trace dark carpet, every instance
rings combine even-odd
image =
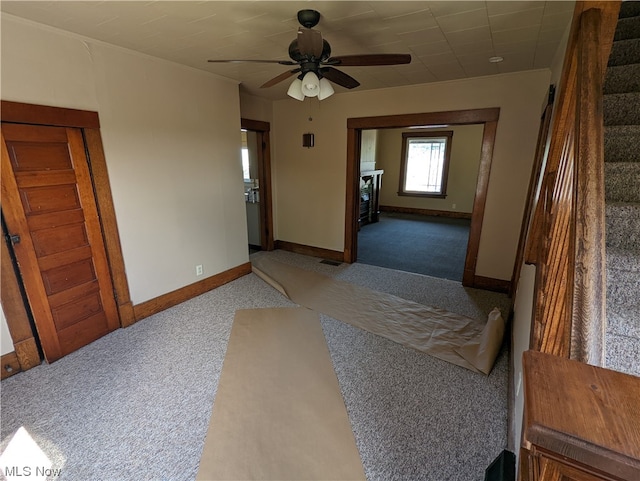
[[[462,281],[470,224],[470,219],[462,219],[399,213],[381,213],[379,222],[363,226],[358,233],[358,241],[357,262],[457,281]]]

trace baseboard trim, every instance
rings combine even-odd
[[[403,213],[431,216],[447,217],[452,218],[456,218],[471,219],[472,214],[463,212],[428,209],[405,207],[396,206],[380,205],[380,211],[384,212]]]
[[[40,364],[41,362],[39,351],[34,338],[27,339],[14,343],[14,351],[1,356],[1,367],[0,371],[2,379],[10,377],[20,372],[26,371]]]
[[[41,364],[42,360],[40,354],[35,338],[32,337],[21,341],[14,343],[14,349],[22,371],[28,370]]]
[[[474,275],[474,281],[472,287],[485,290],[507,294],[509,294],[511,285],[510,281],[486,277]]]
[[[128,327],[136,322],[134,307],[131,301],[118,305],[118,308],[120,317],[121,327]]]
[[[13,350],[12,352],[5,354],[1,356],[1,365],[2,367],[0,371],[1,375],[1,379],[3,380],[16,374],[22,370],[16,353]]]
[[[274,246],[277,249],[281,249],[299,254],[322,258],[342,262],[344,262],[344,253],[340,251],[336,251],[317,247],[304,245],[286,241],[276,240]]]
[[[250,273],[251,271],[251,264],[247,262],[236,267],[189,285],[155,298],[133,306],[134,318],[136,322],[157,313],[195,297],[232,281]]]

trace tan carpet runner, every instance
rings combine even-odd
[[[198,473],[197,480],[366,480],[364,472],[317,313],[304,308],[243,309],[236,312]]]
[[[375,291],[317,273],[298,268],[262,256],[252,261],[253,272],[297,304],[423,352],[474,371],[489,374],[502,344],[505,326],[499,310],[495,309],[490,313],[486,324],[476,320],[437,308],[426,306],[388,294]]]

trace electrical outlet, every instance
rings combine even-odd
[[[197,265],[196,268],[196,276],[200,276],[203,275],[203,265]]]
[[[456,205],[454,202],[452,205],[452,209],[454,209],[455,210],[457,206]]]

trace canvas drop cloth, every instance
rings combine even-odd
[[[362,481],[366,479],[347,413],[317,313],[298,307],[237,310],[235,316],[197,476],[198,481],[245,480],[321,480]]]
[[[409,347],[476,372],[490,373],[501,346],[505,328],[505,323],[498,309],[491,310],[486,323],[440,309],[426,306],[385,293],[378,292],[320,274],[275,261],[265,257],[259,257],[252,262],[252,271],[295,303]]]

